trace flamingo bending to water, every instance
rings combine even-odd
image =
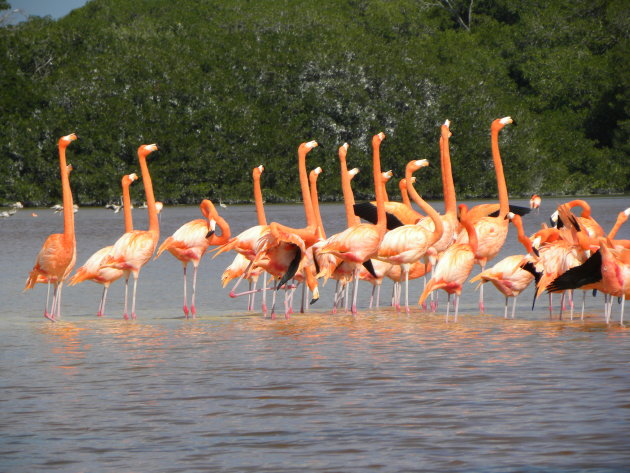
[[[199,206],[204,219],[195,219],[183,225],[171,236],[162,243],[157,251],[156,258],[160,256],[163,251],[167,250],[182,263],[184,280],[184,298],[183,311],[186,318],[190,315],[187,303],[187,269],[188,263],[193,263],[193,282],[190,312],[193,318],[196,316],[195,299],[197,272],[200,261],[210,245],[220,245],[226,243],[230,237],[230,228],[226,221],[219,216],[212,202],[205,198]],[[218,223],[222,233],[220,237],[215,236],[215,228]]]

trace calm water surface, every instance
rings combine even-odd
[[[479,316],[473,284],[463,294],[459,323],[444,323],[443,304],[437,315],[415,309],[407,316],[389,308],[366,310],[370,286],[363,284],[360,315],[330,314],[333,284],[327,285],[311,313],[273,320],[245,311],[246,300],[231,300],[220,286],[220,273],[231,262],[232,254],[202,261],[198,283],[198,320],[183,320],[181,312],[181,265],[168,253],[149,263],[140,274],[137,322],[122,321],[122,284],[112,285],[106,318],[94,317],[102,288],[89,282],[64,290],[63,321],[53,325],[42,317],[46,288],[41,285],[25,294],[20,291],[47,234],[62,230],[62,218],[45,208],[34,219],[26,209],[0,222],[1,369],[0,472],[178,472],[182,471],[293,472],[300,468],[308,472],[507,471],[622,471],[630,468],[630,451],[626,445],[630,428],[630,331],[618,324],[619,308],[614,306],[614,323],[604,324],[601,297],[587,297],[585,321],[549,318],[545,299],[531,312],[532,288],[521,295],[515,320],[503,320],[503,300],[491,286],[487,286],[487,315]],[[123,232],[122,216],[103,209],[81,209],[76,215],[79,266],[96,250],[113,242]],[[590,198],[594,216],[608,230],[619,212],[630,205],[628,198]],[[162,217],[162,240],[182,224],[199,216],[198,208],[165,208]],[[230,206],[222,211],[236,234],[256,220],[253,206]],[[267,217],[282,222],[303,222],[302,210],[296,206],[270,206]],[[533,232],[558,203],[569,199],[544,199],[541,213],[525,217],[526,232]],[[322,208],[328,234],[341,230],[342,206],[326,205]],[[521,251],[512,228],[506,245],[498,259]],[[146,228],[146,211],[134,210],[136,228]],[[384,283],[381,300],[388,299],[392,285]],[[416,301],[421,282],[412,283]],[[618,237],[630,238],[628,227]]]

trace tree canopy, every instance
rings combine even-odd
[[[341,199],[336,151],[343,142],[349,142],[348,164],[363,170],[352,183],[359,198],[372,195],[370,137],[381,130],[389,136],[382,146],[383,167],[401,178],[407,161],[426,157],[432,164],[416,187],[428,197],[441,196],[438,140],[440,123],[452,120],[451,154],[457,195],[470,198],[497,195],[490,151],[489,126],[494,118],[511,115],[520,126],[505,130],[500,137],[509,195],[618,193],[630,191],[629,47],[630,6],[621,0],[571,0],[516,2],[511,0],[447,1],[394,0],[257,0],[93,0],[59,20],[33,17],[19,24],[0,27],[0,179],[0,200],[44,204],[60,199],[56,139],[73,131],[80,137],[67,154],[76,170],[72,175],[73,190],[79,204],[102,204],[120,196],[120,176],[138,170],[135,150],[142,143],[157,143],[161,150],[150,162],[157,198],[168,203],[196,203],[204,197],[234,202],[251,201],[251,168],[265,164],[262,182],[267,202],[299,199],[296,150],[300,142],[316,139],[321,146],[309,155],[309,167],[323,166],[319,185],[323,199]],[[0,0],[0,9],[10,5]]]

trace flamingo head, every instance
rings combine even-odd
[[[70,174],[74,169],[73,165],[71,164],[67,164],[66,167],[66,171],[69,176]]]
[[[209,230],[207,234],[206,235],[206,239],[210,238],[214,235],[216,227],[216,222],[213,217],[210,219],[209,220]]]
[[[348,172],[350,179],[354,178],[359,172],[360,171],[359,168],[354,168],[348,171]]]
[[[261,164],[253,169],[252,174],[254,178],[259,178],[261,174],[262,174],[264,170],[264,166]]]
[[[76,134],[74,133],[70,133],[72,134],[66,135],[64,136],[59,139],[59,146],[63,147],[67,147],[71,142],[76,140],[78,138]]]
[[[429,165],[429,161],[426,159],[422,159],[420,160],[410,161],[407,165],[408,168],[413,172],[423,167],[427,167]]]
[[[344,143],[339,149],[338,152],[339,156],[341,159],[345,159],[347,152],[349,146],[348,143]]]
[[[380,144],[386,137],[385,133],[381,132],[379,132],[379,133],[373,136],[372,143],[373,146],[377,145],[381,145]]]
[[[136,173],[132,173],[128,175],[127,174],[127,178],[132,182],[133,182],[139,179],[138,175]]]
[[[550,219],[550,223],[552,227],[557,227],[558,222],[559,218],[559,213],[557,209],[556,211],[551,214]]]
[[[163,203],[159,201],[156,201],[155,204],[156,210],[158,215],[160,213],[163,208]]]
[[[155,144],[150,144],[148,145],[142,145],[139,147],[137,152],[139,157],[140,156],[145,157],[154,151],[158,150],[159,149],[157,145]]]
[[[312,172],[316,175],[318,175],[322,173],[322,168],[320,167],[318,167],[312,170]]]
[[[386,182],[393,177],[393,171],[391,170],[389,170],[381,173],[382,175],[383,181]]]

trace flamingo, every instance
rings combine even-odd
[[[259,266],[280,280],[276,286],[274,294],[274,301],[278,289],[294,276],[308,247],[312,246],[319,238],[318,230],[313,208],[306,169],[306,155],[319,144],[315,141],[301,143],[298,149],[298,167],[307,227],[301,228],[293,228],[274,222],[269,225],[269,229],[259,238],[254,249],[255,255],[250,269]],[[285,318],[289,317],[288,299],[285,294]],[[318,290],[314,287],[314,298],[318,298]],[[274,307],[272,307],[272,317],[274,317]],[[312,284],[312,278],[308,284]],[[235,296],[232,290],[231,296]]]
[[[535,209],[538,214],[541,203],[542,200],[540,196],[536,194],[533,194],[530,199],[530,209]]]
[[[74,224],[73,200],[69,180],[69,170],[66,163],[66,149],[70,143],[76,140],[77,136],[73,133],[60,138],[58,142],[59,158],[63,200],[64,232],[60,234],[51,234],[46,240],[37,256],[35,264],[26,282],[24,290],[29,290],[38,282],[46,282],[54,285],[53,299],[50,314],[47,309],[47,302],[44,311],[44,316],[53,322],[61,316],[61,295],[64,281],[73,269],[76,261],[76,244]]]
[[[253,191],[258,224],[243,231],[223,245],[212,251],[215,252],[213,258],[222,253],[228,251],[233,250],[242,255],[250,262],[256,257],[255,248],[257,243],[260,238],[269,231],[265,214],[261,187],[260,182],[261,176],[264,171],[264,166],[260,165],[252,169]],[[264,273],[262,311],[265,316],[267,315],[266,295],[267,277],[267,273],[250,267],[250,272],[260,273]],[[234,292],[241,279],[245,277],[246,272],[244,271],[238,274],[239,279],[230,293],[235,297],[238,295]],[[254,275],[250,280],[250,291],[252,281],[258,281]],[[250,298],[247,306],[253,309],[253,304]],[[232,279],[224,279],[225,283],[229,282]],[[230,270],[227,274],[233,274]]]
[[[504,318],[507,318],[508,304],[509,297],[513,297],[513,304],[511,318],[515,319],[515,312],[516,300],[519,294],[528,287],[530,283],[534,280],[534,274],[520,267],[524,255],[510,255],[498,262],[493,267],[482,272],[468,282],[473,283],[479,281],[479,285],[490,282],[505,296]],[[528,253],[533,253],[531,242],[524,232],[521,217],[510,212],[508,216],[517,229],[519,238],[525,247]]]
[[[193,319],[196,315],[195,301],[197,270],[201,259],[211,244],[217,245],[226,243],[230,236],[230,228],[226,221],[219,216],[212,202],[205,198],[200,205],[201,214],[206,218],[193,220],[183,225],[171,236],[166,239],[159,247],[156,256],[156,260],[166,249],[181,262],[183,267],[184,287],[184,297],[183,312],[187,319],[189,315],[189,309],[187,305],[187,269],[188,263],[193,262],[193,284],[190,311]],[[221,229],[222,234],[219,238],[214,234],[217,223]]]
[[[332,254],[347,262],[363,264],[377,255],[379,247],[387,230],[381,178],[380,145],[386,134],[381,132],[373,136],[372,140],[373,156],[373,174],[377,207],[377,224],[364,223],[350,227],[344,231],[329,238],[325,246],[321,247],[320,254]],[[356,306],[358,283],[358,278],[355,269],[355,274],[353,291],[352,314],[356,316],[357,310]]]
[[[426,254],[427,250],[441,238],[443,231],[443,223],[438,213],[417,194],[411,182],[411,174],[416,170],[429,165],[427,159],[408,162],[405,175],[409,196],[428,214],[434,224],[434,230],[430,230],[420,225],[403,225],[387,232],[384,236],[377,253],[376,259],[392,264],[401,265],[405,287],[405,312],[410,313],[408,299],[408,274],[410,265],[420,260]]]
[[[136,318],[135,308],[137,284],[140,270],[152,257],[159,239],[159,224],[151,178],[146,161],[147,156],[158,149],[156,144],[140,145],[137,151],[145,192],[148,207],[149,229],[145,231],[135,230],[126,233],[117,240],[111,253],[100,267],[109,267],[123,270],[125,277],[125,304],[123,317],[128,320],[127,302],[128,280],[131,273],[134,277],[131,317]]]
[[[347,281],[352,278],[356,265],[353,263],[349,263],[331,254],[320,254],[319,250],[327,244],[329,240],[321,240],[313,245],[313,252],[314,258],[320,269],[317,277],[324,277],[325,282],[330,276],[337,281],[335,292],[333,307],[333,313],[336,313],[337,307],[341,299],[341,293],[346,285]],[[360,218],[354,214],[354,206],[355,202],[351,186],[351,181],[358,173],[360,169],[354,168],[348,171],[346,162],[347,152],[349,147],[348,143],[344,143],[338,150],[340,166],[341,182],[346,218],[347,228],[360,224]]]
[[[123,270],[109,267],[101,268],[101,265],[111,253],[113,249],[113,244],[101,249],[96,252],[88,259],[84,265],[77,269],[74,275],[70,281],[70,285],[73,286],[86,280],[90,280],[103,285],[103,291],[96,316],[100,317],[105,315],[105,306],[108,289],[111,284],[122,276]],[[128,175],[123,176],[121,184],[123,193],[123,208],[125,229],[125,233],[133,231],[133,225],[130,201],[130,193],[129,189],[131,184],[138,179],[137,174],[133,173]]]
[[[585,229],[590,238],[597,238],[605,236],[605,232],[603,229],[591,215],[591,209],[589,204],[585,200],[577,199],[560,205],[556,211],[552,214],[551,218],[552,222],[559,228],[569,225],[568,219],[572,216],[574,216],[580,227]],[[580,207],[582,210],[581,216],[576,216],[572,215],[571,210],[576,207]]]
[[[468,220],[467,215],[467,209],[464,204],[460,204],[460,222],[464,227],[468,234],[468,242],[457,242],[452,245],[443,253],[436,266],[432,276],[420,297],[419,304],[423,304],[426,299],[431,292],[437,289],[444,289],[448,294],[446,317],[447,322],[449,318],[450,302],[451,294],[455,294],[455,321],[457,321],[459,300],[461,293],[463,284],[471,272],[477,258],[477,253],[478,247],[476,233],[473,223]]]
[[[623,325],[625,300],[630,297],[630,249],[625,248],[617,249],[608,247],[612,243],[601,237],[599,250],[594,253],[583,263],[568,270],[557,278],[547,287],[547,291],[552,292],[576,288],[587,289],[596,289],[613,297],[622,297],[622,305],[619,324]],[[605,310],[606,323],[610,320],[610,309],[611,299]]]
[[[499,213],[497,217],[487,216],[478,217],[474,215],[469,216],[468,220],[474,224],[478,243],[476,252],[477,262],[481,267],[481,271],[485,271],[485,265],[499,253],[507,237],[509,220],[505,218],[510,210],[508,194],[503,167],[499,150],[498,135],[505,125],[512,124],[514,120],[510,117],[493,120],[491,127],[491,148],[498,188],[499,204]],[[480,288],[479,307],[481,314],[485,310],[482,284]],[[456,241],[463,243],[467,242],[468,232],[461,231]]]

